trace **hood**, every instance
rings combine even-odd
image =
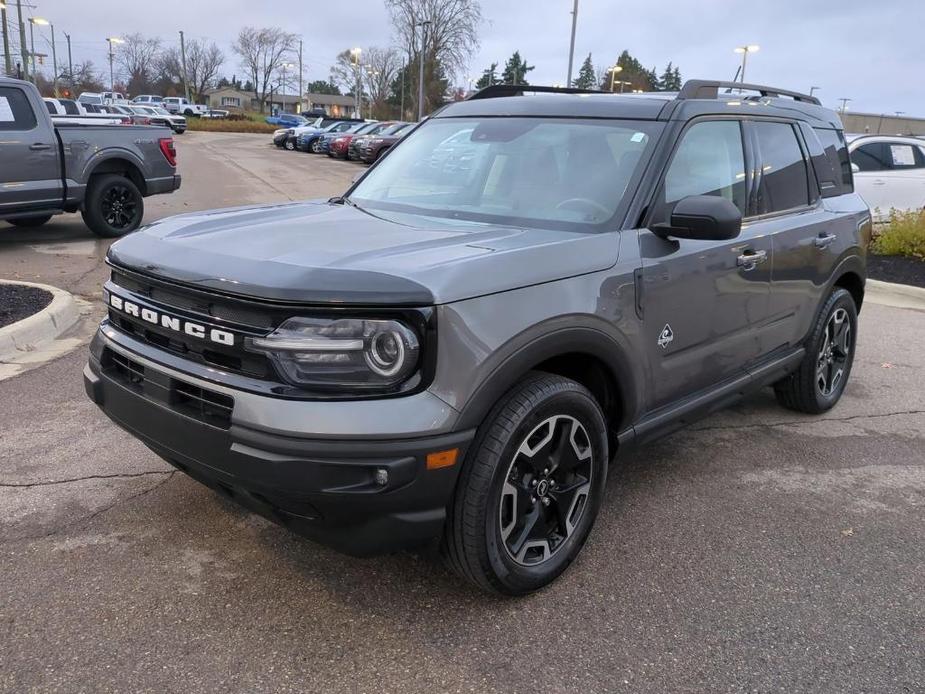
[[[153,223],[119,240],[111,247],[109,257],[115,265],[225,293],[289,302],[403,306],[441,304],[609,268],[617,261],[618,233],[592,234],[498,226],[391,213],[387,220],[347,205],[318,201],[266,206],[237,208],[176,216]]]

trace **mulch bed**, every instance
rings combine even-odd
[[[889,256],[869,254],[867,263],[868,275],[871,279],[894,283],[905,284],[925,288],[925,261],[903,256]]]
[[[0,284],[0,328],[21,320],[42,310],[52,301],[52,294],[44,290],[33,287],[29,287],[12,284]]]

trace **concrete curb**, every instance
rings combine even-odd
[[[892,283],[868,279],[866,283],[865,300],[873,303],[902,308],[908,308],[925,310],[925,289],[908,285]]]
[[[80,308],[71,294],[55,287],[41,284],[4,280],[0,280],[1,284],[13,284],[40,288],[52,294],[52,301],[44,309],[33,315],[0,329],[0,362],[10,362],[37,350],[45,343],[55,339],[75,326],[80,318]]]

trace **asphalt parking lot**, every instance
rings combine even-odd
[[[925,313],[868,303],[861,314],[859,346],[851,381],[838,408],[818,418],[779,409],[769,391],[621,459],[611,468],[607,499],[587,547],[567,575],[541,593],[517,601],[488,597],[463,586],[426,552],[360,560],[340,556],[234,506],[171,468],[109,422],[83,394],[84,349],[0,382],[0,691],[181,692],[194,691],[311,692],[912,692],[925,691]],[[184,185],[177,194],[147,199],[147,220],[196,209],[334,195],[344,189],[360,166],[271,148],[267,136],[189,134],[177,139]],[[0,223],[0,277],[50,283],[97,302],[108,243],[94,238],[75,215],[65,215],[39,230],[14,231]]]

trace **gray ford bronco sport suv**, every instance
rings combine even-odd
[[[184,215],[156,222],[112,245],[104,294],[108,313],[94,339],[84,375],[87,393],[109,417],[178,469],[236,501],[298,532],[351,554],[368,555],[438,539],[449,564],[460,576],[485,589],[519,595],[549,584],[577,557],[601,506],[609,460],[619,451],[667,432],[761,387],[772,386],[783,407],[820,414],[838,402],[850,374],[864,289],[871,214],[855,192],[840,119],[811,96],[753,85],[691,81],[678,94],[618,95],[549,88],[495,86],[444,108],[418,126],[341,197],[320,201],[231,209]]]

